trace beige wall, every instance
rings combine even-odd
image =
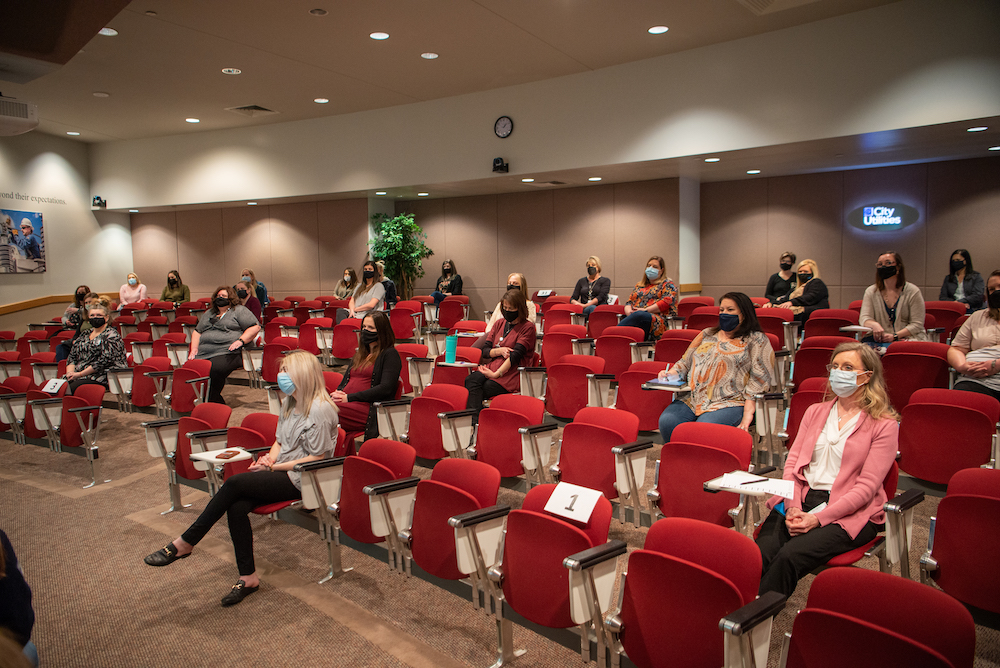
[[[701,261],[703,293],[717,298],[731,289],[762,297],[768,277],[777,270],[778,256],[785,251],[795,252],[800,260],[810,257],[818,262],[822,278],[829,288],[831,308],[846,307],[852,300],[860,299],[866,286],[874,282],[874,267],[878,254],[891,249],[902,254],[908,280],[923,288],[925,299],[936,300],[953,250],[964,247],[970,251],[976,269],[985,274],[1000,267],[1000,244],[995,243],[1000,225],[1000,159],[980,159],[704,184],[701,190]],[[921,214],[916,223],[896,231],[861,230],[846,223],[847,213],[861,206],[880,202],[898,202],[915,207]]]
[[[612,281],[612,292],[626,299],[650,255],[664,256],[668,275],[677,280],[678,262],[678,179],[661,180],[520,193],[399,203],[398,212],[411,212],[428,235],[427,243],[436,253],[424,262],[425,276],[415,284],[418,294],[433,291],[443,259],[453,259],[463,279],[464,292],[469,295],[473,313],[493,308],[504,290],[508,274],[517,270],[525,274],[530,290],[554,289],[560,294],[570,295],[577,280],[584,275],[587,256],[596,255],[601,259],[603,274]]]

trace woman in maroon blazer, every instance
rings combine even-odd
[[[481,338],[472,346],[481,349],[481,363],[477,370],[471,373],[466,380],[465,385],[469,392],[467,407],[477,410],[477,418],[484,399],[507,393],[518,392],[520,380],[518,367],[529,361],[535,350],[536,332],[534,323],[528,320],[527,301],[520,289],[506,291],[501,300],[502,319],[497,321],[485,337]]]
[[[785,463],[783,478],[794,481],[794,498],[771,497],[767,505],[773,509],[756,539],[764,560],[759,592],[776,591],[791,596],[799,579],[833,557],[866,544],[884,529],[886,496],[882,484],[896,456],[898,440],[897,415],[889,403],[881,362],[874,350],[858,342],[846,342],[834,349],[830,367],[830,388],[837,396],[836,400],[816,404],[807,409]]]

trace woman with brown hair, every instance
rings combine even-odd
[[[171,270],[167,275],[167,283],[161,291],[160,301],[165,302],[183,303],[191,301],[190,288],[184,284],[177,270]]]
[[[447,259],[442,262],[441,275],[437,281],[435,291],[431,293],[437,306],[448,296],[458,295],[462,294],[463,283],[461,275],[457,273],[457,268],[451,259]]]
[[[382,283],[383,277],[380,269],[374,261],[368,260],[362,265],[362,277],[350,298],[348,309],[348,316],[353,318],[369,312],[384,310],[385,289]]]
[[[530,292],[528,288],[524,274],[519,272],[513,272],[508,275],[506,285],[501,296],[510,290],[519,290],[525,298],[528,312],[527,320],[534,323],[536,319],[537,307],[530,299]],[[502,312],[502,304],[499,300],[491,314],[490,318],[487,322],[485,332],[489,332],[495,324],[503,319]]]
[[[757,540],[763,559],[763,571],[759,592],[776,591],[791,596],[799,579],[835,556],[867,544],[884,528],[886,495],[882,484],[895,459],[898,443],[898,417],[889,402],[881,361],[871,347],[853,341],[839,344],[832,353],[828,388],[837,398],[816,404],[807,409],[786,459],[783,478],[794,482],[793,498],[772,497],[767,504],[773,510],[761,527]]]
[[[331,394],[340,411],[341,426],[348,432],[364,431],[366,440],[377,436],[377,425],[373,403],[393,399],[396,393],[401,371],[401,358],[394,347],[395,339],[388,316],[383,311],[371,311],[363,317],[358,349],[348,366],[340,386]]]
[[[859,321],[862,326],[871,327],[872,333],[863,340],[873,346],[885,347],[894,341],[905,339],[925,340],[925,303],[920,289],[912,283],[906,282],[903,260],[900,254],[890,251],[880,255],[877,260],[875,283],[865,290]]]
[[[214,292],[208,309],[202,314],[192,335],[189,356],[194,359],[209,359],[212,364],[210,374],[209,395],[207,401],[215,403],[225,403],[221,393],[228,377],[235,369],[242,368],[242,347],[249,345],[260,330],[259,322],[248,309],[238,303],[235,293],[225,286],[220,286]]]
[[[635,286],[624,307],[626,315],[618,324],[622,326],[641,327],[646,334],[646,340],[657,340],[668,327],[665,316],[677,314],[677,287],[665,274],[665,265],[662,257],[653,256],[647,261],[643,277]]]

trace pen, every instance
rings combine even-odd
[[[761,479],[742,482],[741,481],[740,485],[754,484],[762,482],[769,480],[768,478],[759,478]]]

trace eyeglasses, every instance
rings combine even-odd
[[[889,261],[887,262],[878,262],[876,266],[878,268],[896,266],[896,263],[893,261]]]
[[[862,368],[858,369],[854,368],[851,364],[848,363],[842,366],[835,364],[827,364],[826,369],[828,373],[833,370],[841,370],[850,372],[855,371],[860,374],[861,373],[869,373],[869,371]]]

